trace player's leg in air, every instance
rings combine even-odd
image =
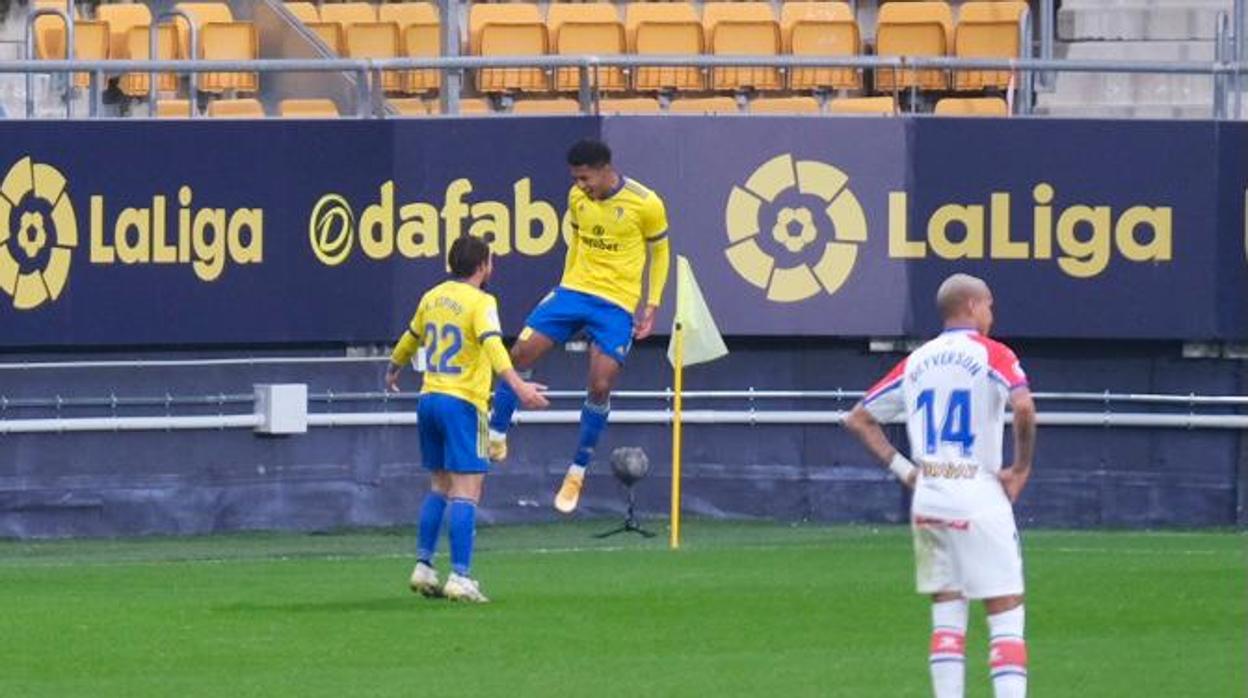
[[[448,599],[482,603],[488,601],[471,575],[471,565],[475,539],[476,508],[482,493],[484,477],[488,467],[483,451],[484,416],[470,402],[446,395],[434,393],[422,396],[418,409],[423,465],[431,471],[431,490],[421,509],[418,539],[418,562],[409,581],[413,590],[429,596],[445,595]],[[433,562],[444,515],[447,520],[452,572],[440,588]]]

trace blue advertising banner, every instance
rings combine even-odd
[[[772,117],[573,117],[315,122],[128,122],[0,123],[0,347],[260,344],[387,341],[403,327],[420,294],[444,275],[443,254],[462,233],[486,237],[500,257],[495,278],[505,329],[517,331],[529,309],[556,283],[563,263],[568,176],[563,152],[577,138],[600,135],[613,145],[621,171],[658,191],[666,201],[674,250],[689,257],[724,332],[738,335],[915,336],[932,330],[931,297],[943,276],[961,270],[985,276],[997,292],[1001,334],[1017,337],[1203,339],[1248,339],[1248,125],[1204,122],[1108,122],[1053,120],[830,119]]]

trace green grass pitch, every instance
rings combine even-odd
[[[926,649],[929,625],[926,601],[911,593],[912,565],[908,532],[904,529],[691,521],[684,549],[670,553],[663,539],[590,538],[610,521],[482,528],[475,573],[495,603],[475,608],[419,598],[407,592],[411,542],[410,531],[356,532],[328,535],[253,534],[182,539],[0,543],[0,696],[448,696],[928,696]],[[1024,534],[1033,696],[1244,696],[1247,550],[1243,533],[1104,533],[1029,531]],[[968,641],[968,696],[991,696],[985,665],[986,634],[981,611],[973,615]]]

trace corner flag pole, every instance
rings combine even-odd
[[[674,340],[675,359],[674,366],[674,389],[671,494],[671,515],[670,548],[674,550],[680,547],[681,482],[683,383],[684,355],[684,324],[678,321],[675,325]]]

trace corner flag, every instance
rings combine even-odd
[[[683,256],[677,256],[677,274],[676,307],[671,338],[668,350],[668,358],[673,367],[689,366],[712,361],[726,355],[728,351],[701,292],[688,260]],[[677,351],[677,337],[683,333],[683,358]]]
[[[725,356],[728,351],[703,297],[688,261],[684,256],[677,256],[677,300],[668,358],[674,369],[671,517],[670,548],[677,549],[680,544],[681,477],[681,455],[683,412],[683,370],[685,366],[708,362]]]

